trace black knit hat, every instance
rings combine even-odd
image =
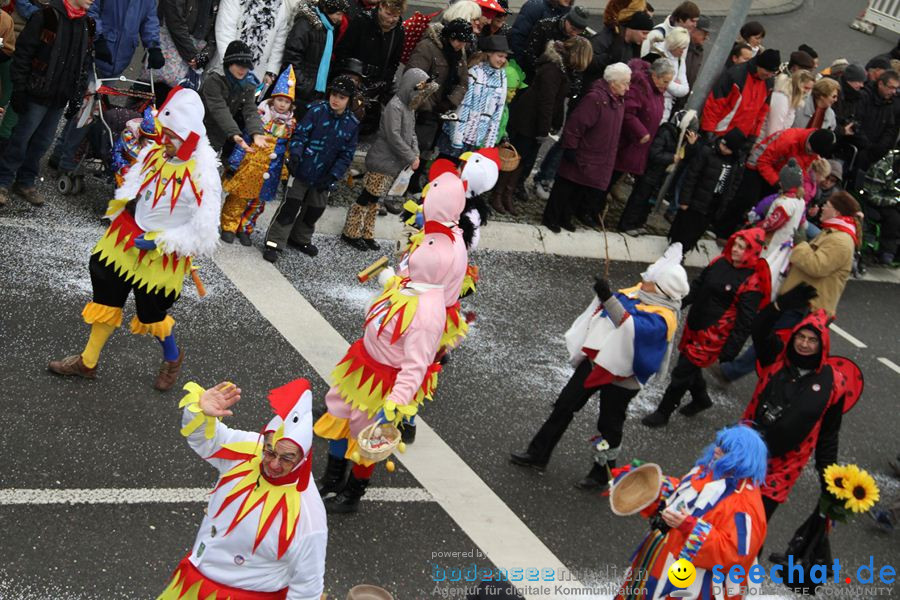
[[[843,79],[848,82],[865,82],[867,78],[865,70],[857,64],[850,64],[843,70]]]
[[[756,65],[769,71],[775,72],[779,69],[781,62],[780,52],[776,49],[769,48],[760,53],[756,58]]]
[[[724,135],[721,139],[732,152],[737,152],[743,147],[747,140],[746,135],[740,130],[736,128],[733,128]]]
[[[471,23],[462,18],[458,18],[444,24],[441,34],[444,38],[454,40],[461,41],[467,43],[474,43],[475,37]]]
[[[247,44],[240,40],[233,40],[227,47],[223,59],[223,63],[226,68],[232,64],[236,64],[249,69],[253,69],[253,59],[251,51]]]
[[[819,57],[818,53],[810,46],[806,44],[801,44],[798,48],[799,51],[805,52],[814,59]]]
[[[348,75],[339,75],[330,81],[326,89],[326,94],[329,95],[335,93],[343,95],[352,98],[357,92],[357,86],[353,79]]]
[[[809,147],[814,153],[825,156],[829,155],[836,141],[835,133],[831,130],[827,129],[818,129],[811,133],[807,141]]]
[[[345,12],[349,10],[349,0],[318,0],[318,8],[325,14],[333,14],[337,12]]]
[[[654,26],[653,21],[649,14],[645,12],[635,12],[632,16],[620,22],[620,27],[641,31],[648,31],[652,30]]]

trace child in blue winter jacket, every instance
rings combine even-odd
[[[319,253],[312,240],[316,222],[324,213],[329,193],[336,188],[338,181],[344,177],[352,161],[357,143],[359,119],[347,108],[357,91],[356,83],[348,76],[340,75],[330,82],[326,91],[327,99],[313,102],[295,130],[290,143],[288,168],[291,178],[286,196],[274,216],[266,236],[266,242],[263,258],[274,263],[286,245],[292,245],[312,258]]]

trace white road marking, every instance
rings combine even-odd
[[[558,570],[567,568],[490,488],[421,418],[417,418],[416,445],[404,454],[396,456],[411,473],[496,567],[508,569],[536,567]],[[324,380],[328,381],[333,368],[343,357],[349,344],[274,266],[262,260],[258,253],[238,247],[228,247],[217,252],[214,259],[217,265],[254,306],[311,365]],[[568,589],[584,589],[581,582],[568,582]],[[556,597],[553,593],[539,597],[548,598]]]
[[[862,349],[867,348],[867,345],[846,331],[841,328],[836,324],[832,323],[829,327],[830,329],[845,339],[853,345],[858,348]]]
[[[900,367],[892,361],[886,358],[882,357],[878,357],[877,360],[895,372],[900,374]]]
[[[207,503],[211,488],[128,488],[66,489],[29,489],[7,488],[0,490],[0,505],[41,505],[64,504],[133,504],[156,503]],[[435,499],[426,491],[420,488],[389,488],[377,487],[367,491],[365,499],[380,502],[431,502]]]

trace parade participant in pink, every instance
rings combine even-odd
[[[320,418],[314,428],[316,434],[330,441],[327,467],[319,486],[328,512],[347,513],[356,511],[374,469],[374,463],[359,456],[357,440],[360,432],[374,422],[382,420],[397,424],[414,416],[426,399],[430,399],[434,391],[440,366],[434,362],[446,321],[446,310],[442,282],[448,278],[455,261],[453,230],[433,220],[425,225],[423,240],[409,257],[408,274],[397,286],[389,286],[369,307],[363,338],[355,342],[333,372],[333,385],[326,396],[327,413]],[[344,481],[349,459],[354,465],[348,480]]]

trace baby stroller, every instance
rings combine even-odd
[[[89,174],[106,183],[114,182],[114,170],[112,166],[112,151],[116,140],[125,127],[126,122],[135,118],[140,118],[145,108],[154,102],[155,93],[152,70],[148,82],[127,79],[125,76],[103,79],[98,77],[95,68],[94,77],[83,105],[77,116],[76,128],[89,128],[85,139],[76,153],[76,168],[70,172],[61,173],[56,187],[62,195],[79,194],[84,191],[84,177]],[[125,102],[113,103],[114,97]]]

